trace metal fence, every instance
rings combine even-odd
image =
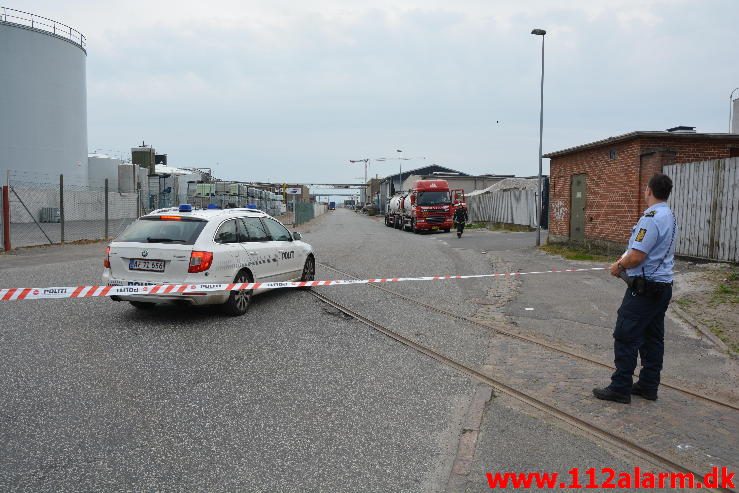
[[[36,177],[10,174],[8,185],[4,192],[7,196],[7,212],[3,211],[3,222],[8,222],[8,228],[3,229],[9,233],[9,238],[5,239],[5,246],[18,247],[104,239],[114,237],[140,215],[141,209],[139,193],[120,193],[110,190],[106,179],[99,184],[83,185],[77,182],[65,183],[62,174],[53,183],[50,179],[40,180]]]
[[[721,261],[739,262],[739,158],[731,158],[682,164],[666,165],[663,172],[672,178],[674,186],[669,203],[675,215],[678,226],[678,232],[675,242],[675,254]]]
[[[3,187],[0,203],[0,230],[3,234],[4,249],[42,245],[113,239],[137,218],[155,209],[176,206],[169,197],[144,191],[123,193],[109,189],[108,180],[86,185],[79,179],[62,176],[37,175],[18,172],[10,172],[7,186]],[[254,207],[268,213],[289,227],[303,224],[327,211],[328,205],[301,200],[289,201],[283,206],[281,201],[270,202],[253,197],[196,196],[187,198],[187,202],[195,208],[207,208]]]
[[[42,30],[60,37],[70,40],[84,49],[86,48],[86,37],[74,28],[60,22],[39,15],[2,6],[0,9],[0,22],[20,25],[36,29]]]

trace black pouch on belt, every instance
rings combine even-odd
[[[645,277],[630,277],[629,287],[634,291],[637,295],[642,296],[646,295],[648,291],[648,282]]]
[[[647,293],[647,281],[645,277],[636,277],[638,276],[631,277],[627,275],[625,271],[621,271],[619,276],[635,294],[643,296]]]

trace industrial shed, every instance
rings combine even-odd
[[[467,194],[467,199],[469,218],[471,222],[484,222],[513,224],[527,226],[535,228],[537,224],[537,202],[538,178],[506,178],[482,190],[477,190]]]

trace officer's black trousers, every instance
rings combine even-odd
[[[659,384],[664,352],[664,317],[672,295],[672,285],[665,285],[661,291],[653,295],[636,295],[633,290],[627,289],[618,312],[616,327],[613,334],[616,371],[613,373],[610,387],[613,391],[625,394],[631,394],[632,378],[637,362],[637,355],[641,356],[642,368],[639,375],[639,382],[641,387],[648,390],[656,390]]]

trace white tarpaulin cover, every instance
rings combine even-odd
[[[470,222],[490,222],[522,225],[535,228],[537,223],[536,206],[536,194],[538,186],[538,179],[514,178],[506,178],[483,190],[477,190],[467,194],[467,201]]]

